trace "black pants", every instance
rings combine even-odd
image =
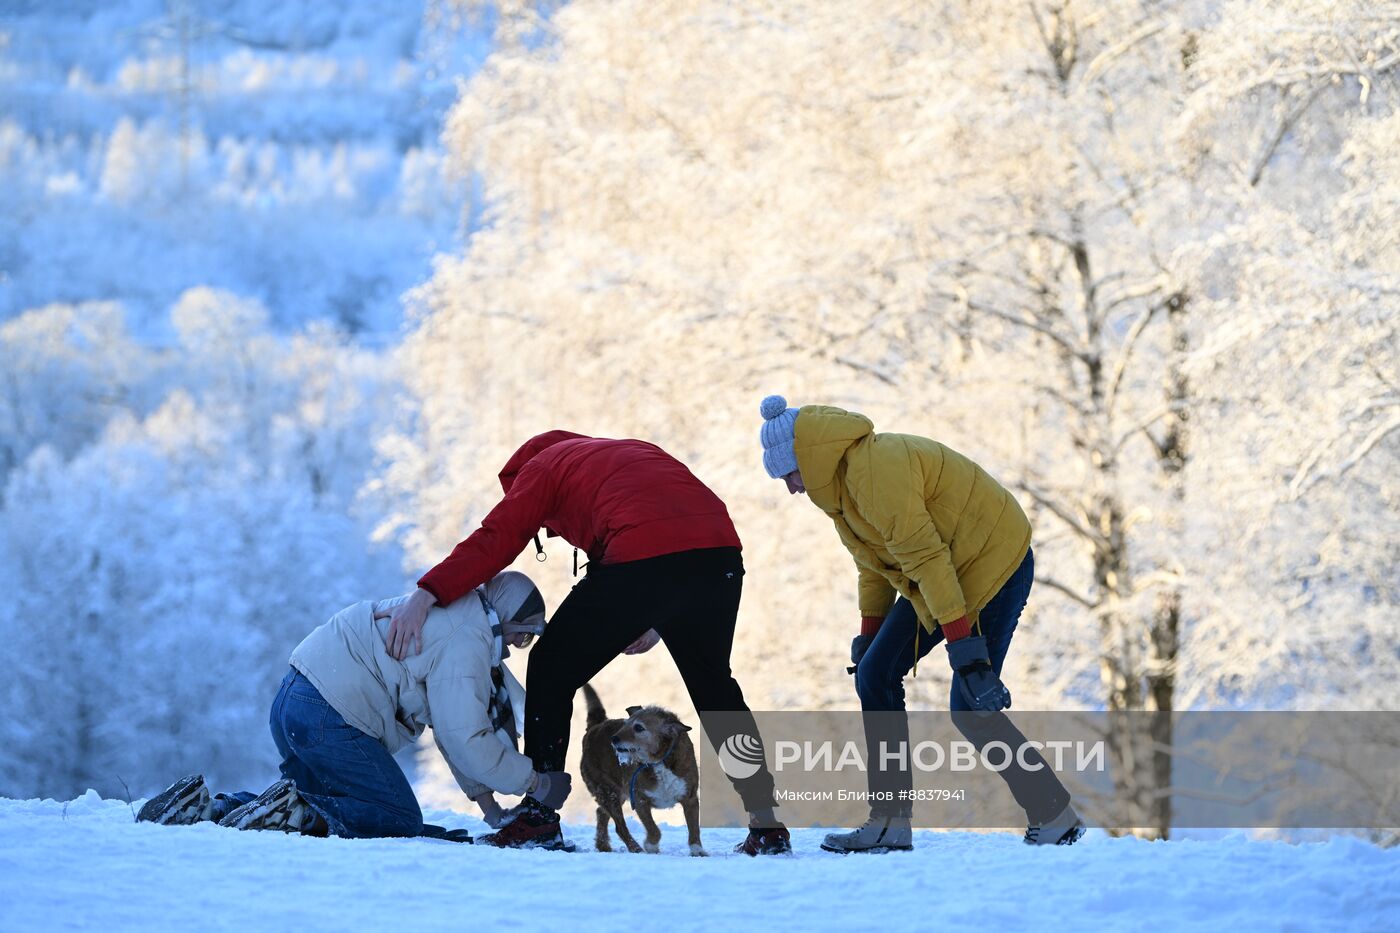
[[[739,686],[732,676],[730,660],[744,573],[738,548],[718,548],[682,552],[633,562],[590,565],[587,573],[561,604],[528,657],[524,749],[539,772],[563,770],[567,750],[574,694],[624,649],[649,629],[655,629],[673,658],[697,712],[718,711],[740,714],[749,735],[759,735]],[[765,767],[755,775],[733,783],[748,811],[760,810],[774,805],[774,781]],[[726,737],[705,729],[712,742],[721,742]]]

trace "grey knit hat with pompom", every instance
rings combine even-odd
[[[773,478],[781,478],[797,470],[798,466],[794,448],[795,424],[799,409],[788,407],[786,399],[779,395],[771,395],[762,400],[760,411],[765,420],[760,430],[760,439],[764,449],[763,460],[766,471]]]

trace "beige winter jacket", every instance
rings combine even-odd
[[[470,798],[490,790],[513,795],[525,794],[532,772],[531,761],[508,744],[492,728],[487,708],[493,691],[491,670],[496,648],[486,613],[474,591],[448,606],[431,608],[422,631],[422,651],[399,662],[387,653],[386,636],[390,619],[373,619],[374,612],[391,608],[409,598],[404,596],[377,602],[360,602],[345,608],[307,636],[293,651],[289,663],[306,676],[345,721],[379,741],[392,753],[419,737],[426,726],[432,726],[435,740],[459,785]],[[523,691],[506,670],[517,716],[523,711]]]

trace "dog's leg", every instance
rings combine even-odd
[[[698,797],[693,796],[688,798],[682,799],[681,803],[688,831],[688,837],[689,849],[692,856],[708,856],[701,843],[699,814]]]
[[[609,813],[600,805],[596,810],[597,820],[597,826],[595,838],[595,850],[599,852],[610,852],[612,849],[608,829]]]
[[[659,845],[661,833],[653,818],[651,805],[643,798],[637,801],[635,809],[646,831],[646,836],[643,847],[646,852],[653,854],[659,852]]]
[[[616,801],[610,810],[610,814],[613,820],[617,835],[629,852],[638,853],[642,851],[642,847],[638,844],[627,826],[620,801]]]

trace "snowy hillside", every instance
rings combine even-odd
[[[419,930],[503,929],[831,929],[835,930],[1198,929],[1391,930],[1400,904],[1400,852],[1341,837],[1322,844],[1289,845],[1228,837],[1216,843],[1154,843],[1092,835],[1072,849],[1031,850],[1010,835],[920,834],[913,854],[844,858],[819,852],[820,830],[796,833],[796,856],[755,860],[729,854],[739,830],[709,830],[704,837],[711,859],[686,858],[683,828],[666,827],[661,856],[586,853],[592,833],[573,826],[578,854],[503,851],[424,840],[327,840],[221,829],[209,824],[181,828],[132,823],[131,807],[90,793],[71,802],[0,800],[0,929],[100,928],[104,930],[281,929],[308,931],[412,927]],[[426,815],[437,822],[480,829],[482,824],[445,811]]]
[[[1400,855],[1348,839],[1294,847],[1231,836],[1161,846],[1099,835],[1071,852],[1027,852],[1011,837],[925,834],[913,857],[846,862],[817,853],[818,832],[801,830],[797,858],[758,863],[723,857],[737,834],[713,831],[710,861],[502,853],[417,841],[345,842],[131,826],[128,803],[195,769],[219,786],[262,786],[277,764],[266,715],[293,646],[344,604],[401,593],[478,525],[500,498],[499,468],[527,437],[552,428],[659,443],[722,497],[744,544],[744,603],[729,664],[755,710],[850,710],[859,702],[845,668],[860,613],[857,573],[828,516],[764,475],[757,436],[763,395],[861,411],[882,431],[927,435],[965,454],[1017,495],[1033,526],[1037,580],[1003,672],[1021,710],[1390,710],[1400,709],[1400,483],[1400,36],[1396,0],[1134,0],[731,4],[725,0],[13,0],[0,6],[0,646],[0,930],[70,927],[388,926],[411,908],[415,923],[658,926],[1009,927],[1166,925],[1393,928]],[[618,659],[592,679],[610,710],[657,702],[695,724],[695,707],[667,650]],[[400,757],[421,801],[447,823],[466,802],[430,740]],[[579,577],[570,547],[558,539],[518,557],[554,611]],[[912,710],[946,709],[951,666],[933,659],[905,682]],[[1163,801],[1171,776],[1154,750],[1152,775],[1124,772],[1120,798]],[[576,825],[592,806],[577,792],[562,813]]]

